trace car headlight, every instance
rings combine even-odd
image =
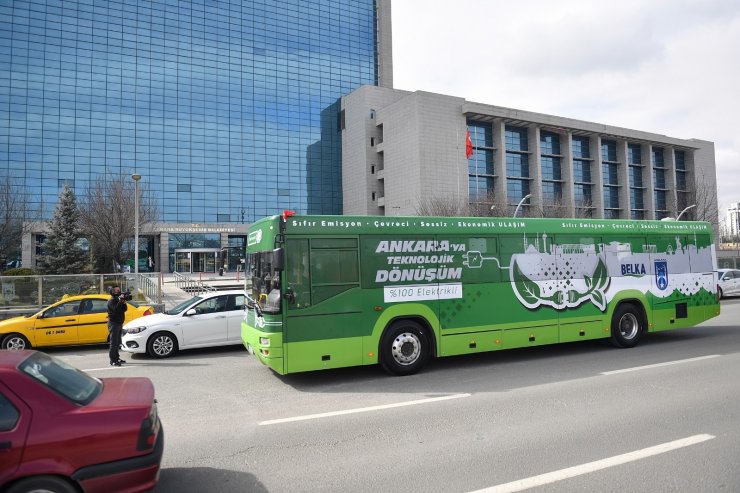
[[[139,333],[147,329],[147,327],[141,326],[137,327],[134,327],[123,329],[123,333],[128,334],[134,334]]]

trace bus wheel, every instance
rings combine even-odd
[[[611,342],[615,347],[628,348],[634,347],[640,340],[644,327],[643,317],[641,312],[635,305],[628,303],[623,303],[617,309],[614,314],[612,319],[611,336]]]
[[[379,351],[380,363],[382,368],[391,375],[409,375],[417,372],[426,364],[431,354],[431,346],[427,334],[418,323],[408,320],[393,323],[385,332],[381,340]]]

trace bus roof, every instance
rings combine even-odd
[[[295,215],[287,218],[285,225],[285,235],[343,235],[396,233],[413,234],[469,234],[473,233],[492,234],[520,233],[535,234],[618,234],[633,235],[656,234],[711,234],[713,230],[709,223],[694,221],[615,220],[595,219],[547,218],[453,217],[389,216],[340,216],[318,215]],[[250,228],[249,246],[256,245],[259,236],[260,243],[273,243],[274,236],[279,233],[281,216],[270,216],[253,223]]]

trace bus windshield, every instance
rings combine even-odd
[[[275,251],[265,251],[261,252],[253,252],[248,254],[248,271],[247,275],[251,277],[252,283],[252,297],[259,303],[261,308],[264,313],[277,314],[281,312],[280,279],[280,270],[278,270],[276,255]]]

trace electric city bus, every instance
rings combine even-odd
[[[338,216],[291,216],[287,213],[258,220],[248,229],[246,277],[252,280],[241,332],[246,349],[279,374],[379,363],[388,373],[399,375],[416,373],[431,358],[592,339],[607,338],[616,346],[626,348],[636,345],[644,333],[690,327],[720,314],[711,224],[700,222],[561,219]]]

